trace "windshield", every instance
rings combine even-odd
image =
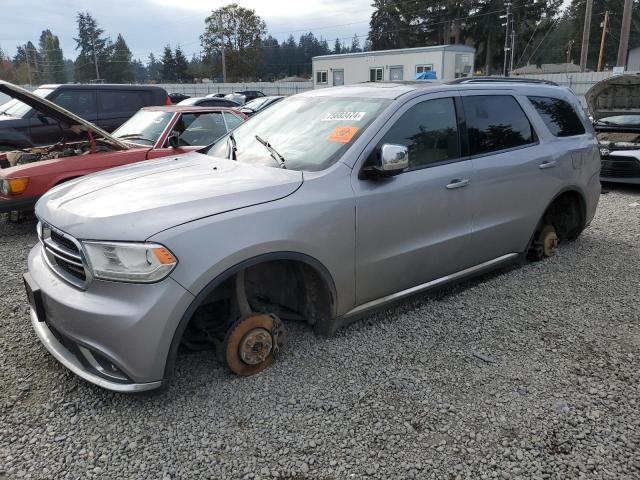
[[[640,127],[640,115],[617,115],[599,119],[597,123],[608,125],[623,126],[627,126]]]
[[[273,159],[269,150],[256,136],[270,144],[284,160],[287,169],[314,171],[322,170],[333,164],[389,103],[388,99],[380,99],[314,97],[292,97],[269,107],[269,115],[260,115],[237,128],[233,133],[235,144],[235,157],[239,162],[273,166],[278,168],[278,161]],[[231,158],[230,142],[219,141],[207,151],[210,156]]]
[[[20,101],[14,99],[1,107],[0,110],[5,114],[20,118],[22,118],[33,108]],[[45,98],[54,90],[52,89],[41,88],[31,92],[40,97]]]
[[[162,111],[150,111],[140,110],[132,117],[115,131],[112,135],[116,138],[147,146],[154,145],[162,134],[173,116],[173,113]]]

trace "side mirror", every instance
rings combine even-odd
[[[390,144],[383,144],[380,149],[378,162],[372,165],[366,167],[364,171],[372,178],[388,177],[404,172],[409,166],[409,156],[407,147],[402,145]]]
[[[179,148],[179,133],[174,131],[172,132],[171,132],[167,138],[167,144],[172,148]]]

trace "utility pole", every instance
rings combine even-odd
[[[509,51],[511,50],[510,45],[510,29],[512,26],[512,19],[511,4],[510,0],[505,2],[506,11],[506,15],[499,17],[502,18],[506,18],[506,23],[501,25],[506,27],[505,34],[504,57],[503,76],[507,76],[508,59]]]
[[[510,62],[509,75],[510,76],[514,66],[515,47],[516,31],[513,24],[513,14],[512,17],[511,38],[510,58]]]
[[[30,62],[29,53],[30,49],[25,44],[26,62],[27,66],[28,74],[29,85],[32,85],[32,79]]]
[[[98,64],[96,51],[95,46],[95,32],[93,32],[92,39],[92,48],[94,60],[95,69],[96,77],[96,83],[100,80]]]
[[[587,0],[586,6],[582,41],[580,63],[580,71],[583,72],[586,70],[588,51],[590,31],[591,18],[592,16],[593,0]]]
[[[222,15],[220,12],[218,19],[218,24],[220,33],[221,51],[222,67],[223,83],[226,83],[227,79],[226,70],[225,47],[223,29]]]
[[[609,11],[605,11],[605,15],[604,17],[602,33],[600,46],[598,63],[596,71],[599,72],[603,70],[604,58],[604,51],[607,32],[608,26]]]
[[[633,0],[625,0],[622,21],[617,61],[616,66],[621,67],[619,66],[625,67],[626,66],[629,38],[632,16],[632,8]]]

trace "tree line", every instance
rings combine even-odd
[[[361,40],[355,34],[350,41],[338,38],[331,42],[310,32],[302,35],[296,40],[292,34],[282,43],[268,33],[266,24],[255,11],[234,3],[214,10],[205,19],[198,52],[186,54],[180,46],[165,45],[161,55],[150,53],[145,60],[135,59],[124,38],[120,33],[113,42],[89,12],[78,12],[77,17],[76,60],[65,59],[57,36],[49,29],[43,30],[37,45],[30,41],[18,47],[12,59],[0,49],[0,78],[23,84],[103,81],[117,83],[175,83],[199,81],[205,79],[221,81],[226,72],[226,81],[271,81],[285,77],[311,77],[312,57],[320,55],[447,44],[466,44],[476,48],[476,67],[484,74],[501,73],[505,41],[505,0],[373,0],[368,37]],[[510,6],[516,31],[514,65],[570,62],[579,58],[586,0],[572,0],[568,8],[561,10],[563,0],[511,0]],[[615,63],[622,14],[619,0],[594,0],[588,66],[594,68],[597,61],[600,39],[600,22],[605,11],[609,11],[610,26],[604,49],[605,63]],[[630,46],[640,46],[640,0],[634,1]],[[224,52],[226,71],[221,67]]]

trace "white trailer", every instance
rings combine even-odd
[[[344,54],[337,54],[312,57],[314,88],[320,88],[372,81],[386,81],[415,80],[418,75],[425,72],[434,72],[438,80],[449,80],[473,75],[475,48],[464,45],[443,45],[437,46],[363,52]]]

